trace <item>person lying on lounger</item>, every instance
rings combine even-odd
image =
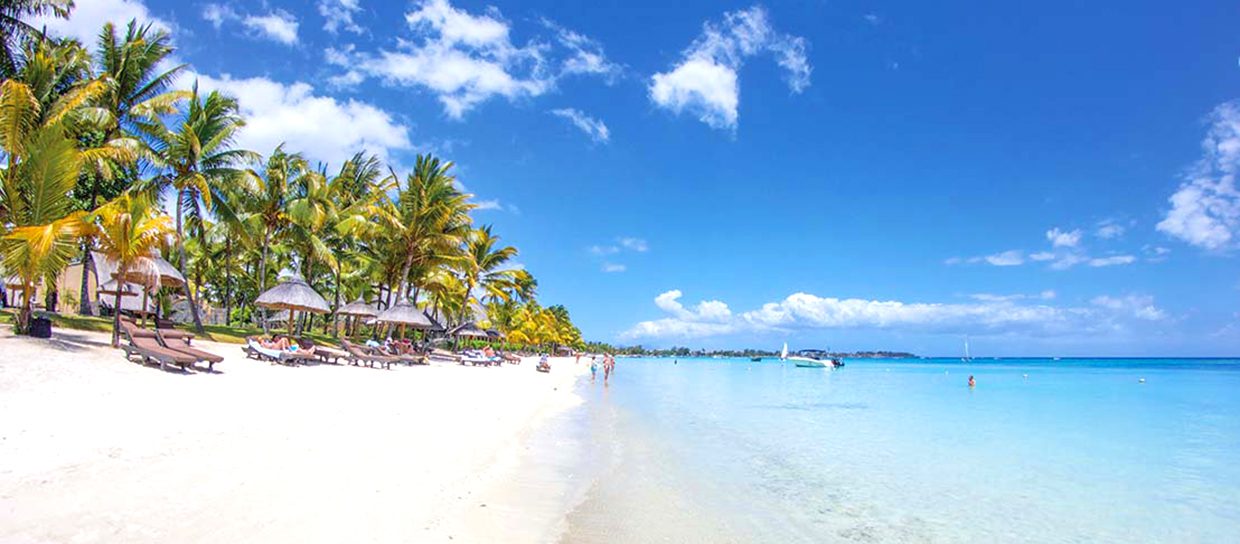
[[[290,349],[291,344],[288,338],[283,336],[276,335],[270,340],[258,339],[259,345],[267,349],[279,350],[284,351]]]

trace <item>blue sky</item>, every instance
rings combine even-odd
[[[543,302],[566,304],[588,338],[649,345],[811,347],[908,350],[924,354],[956,354],[968,334],[975,355],[1240,355],[1240,198],[1233,175],[1240,163],[1240,101],[1240,11],[1226,2],[1045,2],[1033,7],[1003,3],[847,2],[526,2],[325,0],[238,2],[81,0],[73,21],[48,23],[54,32],[91,37],[102,20],[141,17],[174,30],[181,60],[192,65],[201,85],[235,94],[250,117],[241,143],[265,154],[281,141],[333,166],[362,146],[401,168],[423,151],[456,160],[458,178],[486,209],[477,215],[522,251],[519,261],[539,278]]]

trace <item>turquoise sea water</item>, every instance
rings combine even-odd
[[[797,368],[787,363],[708,359],[660,360],[621,359],[609,388],[597,383],[580,385],[585,401],[570,425],[593,474],[565,523],[565,542],[1240,542],[1240,360],[976,360],[849,360],[841,370]],[[968,375],[977,376],[976,389],[965,386]]]

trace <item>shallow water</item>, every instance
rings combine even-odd
[[[584,403],[574,416],[576,439],[591,444],[593,476],[578,505],[566,516],[563,542],[1237,542],[1240,528],[1240,360],[1015,360],[962,362],[958,360],[855,360],[840,370],[805,369],[774,362],[705,359],[665,360],[623,359],[610,385],[582,383]],[[969,374],[978,378],[975,390],[965,386]]]

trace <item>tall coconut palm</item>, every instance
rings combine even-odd
[[[244,172],[238,166],[258,158],[253,152],[231,148],[237,133],[244,124],[236,100],[214,91],[203,97],[195,84],[188,99],[186,110],[171,118],[165,116],[136,122],[146,142],[145,156],[163,172],[151,179],[146,188],[156,195],[170,188],[176,193],[175,220],[177,235],[178,265],[183,274],[187,265],[184,243],[187,222],[199,227],[207,209],[219,216],[235,216],[222,188],[231,181],[239,180]],[[193,287],[187,289],[192,318],[197,331],[203,331]]]
[[[38,41],[43,39],[42,31],[25,21],[30,18],[42,15],[51,15],[58,18],[67,19],[74,5],[73,0],[2,0],[0,4],[0,78],[11,78],[20,64],[17,52],[24,42]]]
[[[98,39],[94,62],[98,76],[106,85],[104,92],[95,100],[96,105],[107,112],[107,122],[97,136],[100,141],[116,146],[137,147],[134,119],[173,114],[178,102],[188,98],[189,92],[169,89],[174,80],[185,68],[184,64],[165,69],[164,63],[172,53],[171,36],[164,30],[130,21],[122,37],[111,22],[105,23]],[[138,175],[135,168],[122,169],[122,165],[104,160],[92,165],[94,171],[81,178],[74,193],[83,210],[93,210],[102,202],[118,197]],[[82,244],[83,273],[81,278],[79,314],[91,314],[91,302],[88,296],[88,271],[93,270],[92,241],[87,237]]]
[[[249,231],[259,233],[256,238],[260,254],[258,277],[258,291],[265,291],[268,272],[268,260],[272,244],[283,237],[292,222],[287,211],[293,181],[309,172],[309,164],[301,154],[285,152],[281,144],[268,156],[261,171],[247,170],[242,183],[237,184],[237,201],[234,208],[248,225]]]
[[[98,119],[97,112],[87,106],[104,89],[100,81],[80,79],[80,48],[71,45],[41,43],[30,50],[16,76],[0,84],[0,152],[8,163],[0,174],[0,231],[12,227],[0,242],[5,268],[21,278],[25,298],[16,329],[26,331],[31,313],[31,296],[38,280],[56,275],[68,263],[81,228],[81,214],[72,213],[74,204],[69,195],[87,163],[100,158],[122,162],[134,158],[122,148],[104,146],[84,149],[79,148],[79,136]]]
[[[122,278],[143,259],[150,259],[161,248],[166,245],[168,239],[174,232],[171,218],[161,212],[148,195],[127,193],[102,206],[91,215],[99,245],[99,251],[116,264],[117,278]],[[114,348],[119,345],[121,290],[122,280],[118,279],[114,309],[112,344]]]
[[[516,285],[517,269],[504,268],[518,253],[518,249],[510,246],[498,247],[500,237],[493,234],[492,227],[488,225],[472,231],[466,240],[464,256],[459,266],[462,272],[465,294],[464,308],[460,319],[465,320],[472,301],[481,304],[485,300],[474,300],[474,288],[481,288],[484,292],[483,298],[495,299],[506,299],[510,290]]]
[[[469,203],[469,196],[459,191],[451,174],[452,163],[427,155],[419,155],[416,160],[414,171],[408,176],[400,190],[396,201],[387,203],[381,214],[388,241],[386,247],[401,259],[397,282],[396,295],[399,301],[408,297],[412,288],[409,275],[415,265],[424,265],[433,259],[454,259],[459,257],[461,242],[470,231],[470,218],[468,213],[474,206]]]

